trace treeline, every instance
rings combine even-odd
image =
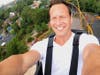
[[[99,14],[100,16],[100,0],[66,0],[71,2],[74,3],[77,7],[79,3],[79,5],[81,10],[86,12],[90,12]]]
[[[0,48],[0,60],[2,60],[13,54],[18,54],[26,52],[28,49],[27,42],[29,42],[35,39],[33,38],[35,37],[30,37],[33,35],[31,34],[38,33],[37,35],[41,34],[46,31],[48,30],[48,26],[47,26],[49,19],[48,10],[49,9],[45,7],[47,6],[43,4],[45,3],[41,3],[40,7],[34,9],[32,8],[33,0],[19,0],[16,4],[9,8],[2,9],[1,7],[0,12],[0,29],[1,29],[3,30],[0,30],[0,35],[2,32],[3,31],[5,31],[5,34],[8,34],[9,33],[14,36],[7,44],[6,42],[6,45],[2,47],[1,45]],[[16,15],[12,17],[9,16],[10,12],[12,12]],[[10,27],[11,28],[10,31],[6,30]],[[6,22],[4,21],[9,20]]]

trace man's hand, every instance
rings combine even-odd
[[[22,61],[22,55],[21,54],[19,55],[13,55],[9,57],[1,62],[0,63],[0,75],[23,75],[22,67],[22,63],[23,59]]]
[[[88,50],[84,52],[84,57],[85,55],[84,59],[84,63],[82,73],[82,75],[100,75],[100,46],[96,45],[89,45],[84,49],[86,50]]]
[[[0,63],[0,75],[24,75],[25,72],[33,65],[40,59],[40,54],[36,51],[31,51],[27,52],[23,54],[13,55],[9,57],[1,62]]]

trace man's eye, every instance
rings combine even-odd
[[[53,20],[57,19],[55,18],[55,17],[51,19]]]
[[[61,16],[60,18],[67,18],[65,16]]]

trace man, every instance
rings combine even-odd
[[[59,2],[59,1],[51,5],[49,13],[50,17],[50,25],[49,25],[55,33],[56,35],[54,36],[53,45],[53,53],[52,66],[52,70],[51,75],[69,75],[70,63],[71,63],[72,49],[73,39],[75,34],[71,31],[72,17],[71,18],[70,7],[64,2]],[[43,69],[43,74],[44,72],[45,62],[46,56],[46,52],[47,48],[48,38],[41,41],[40,41],[33,45],[30,51],[24,54],[14,55],[8,58],[0,63],[0,75],[23,75],[27,70],[30,67],[36,63],[37,63],[38,60],[40,60],[42,61]],[[91,54],[95,50],[100,50],[99,42],[98,41],[94,36],[85,34],[83,34],[80,36],[79,45],[79,61],[77,75],[79,75],[83,74],[88,70],[87,67],[84,67],[82,72],[83,63],[89,58],[89,54]],[[89,75],[89,73],[87,74]]]

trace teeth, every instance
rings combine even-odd
[[[57,27],[57,31],[58,29],[59,31],[64,29],[62,28],[64,27]]]

